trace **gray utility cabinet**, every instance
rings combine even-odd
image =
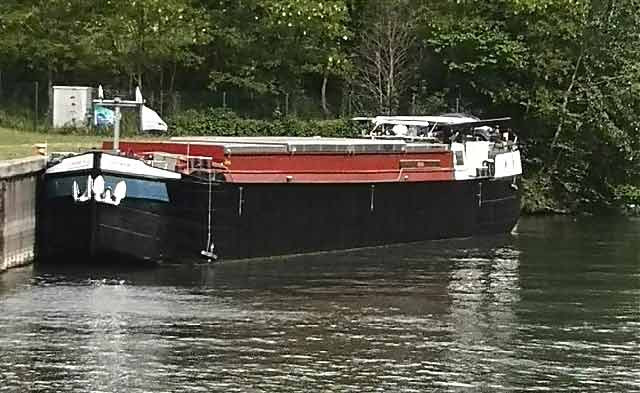
[[[85,127],[89,125],[89,120],[91,116],[92,106],[92,88],[79,86],[53,86],[53,128],[80,127]]]

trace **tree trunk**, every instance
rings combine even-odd
[[[161,67],[160,72],[160,83],[159,102],[159,110],[161,116],[163,113],[163,97],[164,77],[164,67]]]
[[[176,73],[177,73],[177,64],[174,62],[172,66],[169,83],[169,92],[172,93],[173,93],[174,89]]]
[[[552,154],[556,147],[563,128],[565,117],[566,115],[569,98],[575,85],[576,80],[578,72],[580,68],[583,56],[584,50],[582,50],[576,62],[575,66],[570,83],[567,89],[564,93],[563,100],[560,110],[560,118],[553,138],[551,143],[550,150]],[[556,157],[553,162],[551,169],[556,169],[561,155],[561,151]],[[542,165],[541,171],[545,169],[545,165]]]
[[[136,81],[137,85],[140,89],[142,92],[143,86],[143,77],[142,72],[140,67],[138,67],[138,69],[136,77]]]
[[[174,91],[175,83],[175,79],[177,71],[177,63],[174,62],[172,66],[169,83],[169,95],[172,101],[173,105],[171,109],[172,113],[175,113],[177,110],[177,100],[176,95]]]
[[[386,97],[388,114],[392,115],[394,111],[393,104],[394,85],[395,79],[395,72],[394,68],[395,64],[394,49],[395,42],[393,42],[392,29],[392,23],[393,22],[389,21],[388,30],[387,36],[389,37],[389,44],[387,49],[388,53],[388,58],[387,60],[388,64],[387,87]]]
[[[327,103],[326,91],[328,80],[328,74],[326,71],[323,76],[323,81],[321,89],[321,101],[322,107],[325,117],[328,117],[330,114]]]
[[[145,59],[145,49],[144,45],[145,35],[145,23],[146,19],[144,6],[140,3],[140,11],[137,26],[137,40],[138,38],[137,49],[138,53],[136,65],[137,79],[138,86],[142,92],[143,86],[143,62]]]
[[[563,101],[561,108],[561,115],[556,131],[552,140],[551,147],[551,151],[555,148],[563,127],[564,119],[565,114],[566,116],[567,107],[569,98],[575,84],[576,77],[580,67],[582,58],[582,53],[577,59],[572,78],[568,87],[566,91],[564,92]]]
[[[381,56],[379,50],[376,53],[376,63],[378,80],[379,100],[379,113],[386,114],[384,111],[384,97],[383,78],[382,61]]]
[[[584,48],[578,57],[569,85],[564,93],[562,100],[562,105],[560,108],[560,117],[556,131],[551,141],[551,145],[549,148],[549,160],[550,160],[560,138],[564,124],[564,119],[567,113],[567,106],[569,103],[569,97],[575,84],[582,61],[582,57],[584,53]],[[559,163],[562,150],[556,157],[551,165],[551,169],[554,170],[558,167],[558,161]],[[548,167],[545,161],[540,169],[541,173],[545,171]]]

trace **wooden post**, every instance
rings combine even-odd
[[[289,112],[289,93],[285,93],[285,110],[284,115],[287,116],[288,116]]]
[[[47,112],[47,124],[52,127],[53,123],[53,70],[49,66],[47,73],[47,80],[48,80],[47,84],[48,104],[47,102],[48,107]]]
[[[37,131],[37,125],[39,106],[39,82],[35,80],[34,85],[34,114],[33,123],[34,121],[33,127],[34,131]]]
[[[180,109],[180,94],[178,91],[174,91],[173,94],[173,113],[175,113],[179,111]]]
[[[412,115],[415,115],[416,111],[416,96],[415,92],[412,96],[412,105],[411,107]]]

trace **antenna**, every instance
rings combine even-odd
[[[135,101],[138,102],[143,103],[143,98],[140,87],[138,86],[136,86],[135,95]]]

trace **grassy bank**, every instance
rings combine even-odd
[[[108,139],[104,136],[86,135],[69,135],[50,133],[37,133],[4,128],[0,128],[0,160],[10,159],[28,156],[34,154],[34,145],[40,143],[46,143],[48,147],[48,151],[73,152],[80,151],[96,147],[100,147],[103,140]]]

